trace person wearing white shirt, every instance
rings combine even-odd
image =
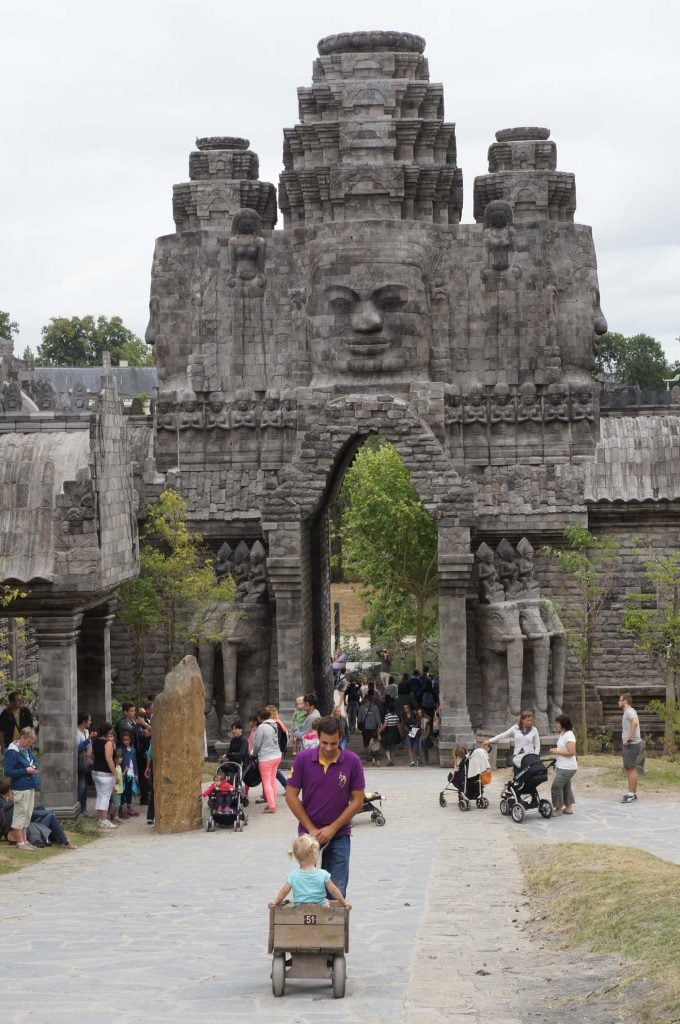
[[[555,720],[559,735],[556,746],[550,748],[550,754],[556,755],[556,770],[551,789],[553,808],[553,813],[557,815],[573,813],[574,798],[571,784],[572,780],[578,769],[578,765],[576,757],[576,739],[573,731],[571,719],[565,714],[560,714]]]
[[[533,712],[525,710],[520,713],[519,722],[503,732],[487,740],[486,745],[492,745],[506,739],[511,739],[513,743],[513,764],[516,770],[520,768],[522,757],[529,753],[540,754],[540,737],[537,729],[533,724]]]

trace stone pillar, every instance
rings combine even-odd
[[[469,745],[473,738],[472,728],[467,706],[467,649],[466,596],[473,563],[468,529],[456,526],[446,519],[441,519],[438,528],[439,619],[440,639],[439,663],[441,719],[440,744],[440,760],[442,764],[450,764],[451,752],[455,746],[461,743]]]
[[[281,718],[289,720],[295,708],[295,698],[302,692],[307,692],[311,687],[310,654],[311,650],[310,623],[306,614],[306,602],[304,598],[304,578],[301,528],[299,523],[283,523],[269,522],[262,525],[268,535],[269,546],[268,571],[276,603],[276,622],[279,690],[277,701]]]
[[[111,720],[111,671],[110,628],[115,616],[110,605],[106,604],[85,615],[82,622],[78,647],[78,687],[77,696],[78,710],[86,711],[91,714],[94,728],[97,729],[102,722]]]
[[[238,669],[238,653],[241,642],[241,637],[233,636],[227,636],[222,639],[221,645],[223,666],[223,678],[224,690],[223,695],[225,714],[233,716],[237,695]]]
[[[76,742],[78,685],[77,672],[77,642],[83,615],[77,613],[68,615],[31,616],[31,622],[38,644],[40,729],[39,740],[39,757],[41,781],[41,802],[61,816],[75,817],[79,810],[77,795],[77,746]]]
[[[202,815],[200,797],[205,744],[204,715],[205,693],[198,663],[193,656],[186,656],[166,677],[163,691],[155,699],[153,724],[153,762],[155,830],[162,833],[182,832],[202,828]]]

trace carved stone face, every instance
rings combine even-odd
[[[473,390],[468,394],[467,399],[467,404],[474,406],[481,406],[484,401],[484,393],[479,390]]]
[[[595,268],[586,267],[575,273],[572,292],[560,298],[560,346],[562,353],[563,364],[567,367],[578,367],[590,371],[594,364],[598,338],[607,331],[607,322],[600,305],[600,296]]]
[[[367,251],[364,263],[339,255],[335,261],[317,268],[313,277],[308,312],[310,347],[314,374],[312,384],[330,384],[336,381],[372,376],[379,380],[413,379],[415,370],[421,379],[427,379],[430,346],[431,326],[428,292],[422,269],[414,263],[391,261],[382,254],[373,261]]]

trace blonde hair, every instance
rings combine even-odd
[[[312,835],[306,834],[296,838],[292,845],[292,849],[289,853],[289,856],[294,856],[299,864],[310,859],[310,855],[314,854],[314,860],[317,861],[319,856],[320,848],[319,842]]]
[[[278,718],[279,716],[278,710],[276,706],[272,705],[267,705],[267,707],[270,712],[272,718]]]

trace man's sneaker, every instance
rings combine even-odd
[[[622,798],[621,802],[625,804],[637,801],[637,794],[631,793],[626,793]]]
[[[115,824],[107,819],[101,819],[98,826],[104,830],[113,830],[117,828]]]

